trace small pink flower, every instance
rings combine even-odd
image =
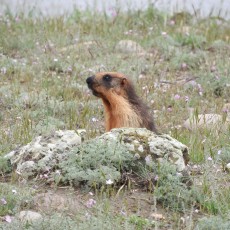
[[[172,107],[170,105],[167,109],[168,112],[172,112]]]
[[[190,80],[190,85],[194,86],[193,87],[197,86],[197,82],[193,80],[191,82]]]
[[[159,176],[157,174],[154,179],[156,181],[160,180],[159,179]]]
[[[96,201],[95,200],[91,198],[92,199],[89,199],[86,203],[87,208],[92,208],[96,203]]]
[[[187,70],[187,66],[188,67],[186,63],[182,63],[181,66],[182,71],[183,70]]]
[[[12,221],[12,220],[11,216],[7,215],[4,217],[4,220],[9,223],[13,222]]]
[[[175,26],[175,21],[174,20],[170,20],[169,24],[173,26],[174,24]]]
[[[115,8],[114,7],[111,7],[108,9],[111,13],[111,15],[114,19],[117,15],[117,12]]]
[[[150,165],[152,163],[152,159],[151,155],[148,155],[145,157],[146,165]]]
[[[189,101],[189,97],[187,96],[185,96],[185,101],[188,102]]]
[[[178,94],[177,93],[174,97],[175,101],[176,100],[180,99],[180,95]]]
[[[6,67],[2,67],[1,69],[1,73],[4,74],[6,74],[7,70]]]
[[[208,157],[208,160],[210,161],[214,160],[210,157]]]
[[[43,177],[47,179],[48,178],[48,174],[44,174]]]
[[[71,73],[73,72],[71,71],[73,71],[71,66],[70,65],[67,69],[68,72]]]
[[[1,200],[0,200],[2,205],[6,205],[7,204],[7,200],[6,202],[5,198],[1,198]]]
[[[17,16],[15,19],[16,22],[19,22],[20,20],[19,16],[18,18]]]

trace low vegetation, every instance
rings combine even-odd
[[[110,229],[230,229],[230,179],[229,168],[225,166],[230,162],[230,127],[226,124],[219,130],[208,127],[189,130],[183,128],[184,121],[189,118],[197,120],[199,114],[220,114],[223,118],[223,123],[230,115],[230,107],[226,107],[230,100],[230,70],[229,66],[230,46],[230,32],[229,21],[216,17],[200,19],[185,13],[180,13],[170,16],[149,7],[146,11],[128,12],[124,13],[114,8],[112,15],[88,11],[76,11],[68,17],[48,18],[35,18],[21,14],[14,16],[9,11],[0,17],[0,182],[0,229],[18,229],[18,225],[25,229],[77,229]],[[42,222],[24,223],[14,219],[21,210],[40,210],[32,198],[48,189],[55,193],[62,194],[63,189],[52,184],[47,187],[43,182],[26,182],[19,178],[15,172],[9,174],[10,166],[2,157],[13,149],[26,144],[39,135],[44,135],[58,129],[87,129],[85,141],[104,133],[103,108],[101,102],[90,93],[85,82],[87,77],[98,71],[116,71],[126,73],[134,82],[138,92],[154,112],[155,122],[159,130],[172,136],[188,146],[190,154],[189,167],[193,184],[186,185],[180,176],[176,178],[176,169],[167,165],[153,165],[148,168],[143,167],[139,172],[138,178],[143,178],[142,182],[147,181],[142,188],[135,186],[135,178],[129,178],[126,184],[115,186],[112,178],[105,187],[70,185],[64,189],[73,200],[78,199],[82,202],[82,206],[76,206],[77,212],[72,212],[65,207],[60,210],[50,210],[45,213]],[[143,49],[144,53],[134,49],[128,53],[115,49],[120,40],[131,40],[137,42]],[[93,166],[97,157],[84,160],[83,168]],[[78,173],[73,163],[69,162],[70,178],[72,173]],[[92,153],[101,152],[101,148],[92,143]],[[152,172],[156,174],[155,181],[151,186]],[[124,159],[115,159],[116,165],[126,158],[124,154]],[[97,176],[93,170],[92,177]],[[73,160],[77,160],[73,153]]]

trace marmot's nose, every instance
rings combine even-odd
[[[91,85],[93,82],[95,76],[90,76],[92,77],[88,77],[86,80],[86,83],[89,85]]]

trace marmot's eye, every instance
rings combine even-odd
[[[103,80],[108,81],[110,81],[112,77],[109,75],[107,74],[103,76]]]

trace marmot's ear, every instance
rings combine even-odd
[[[122,78],[121,85],[126,85],[127,81],[127,78],[123,77],[125,78]]]

